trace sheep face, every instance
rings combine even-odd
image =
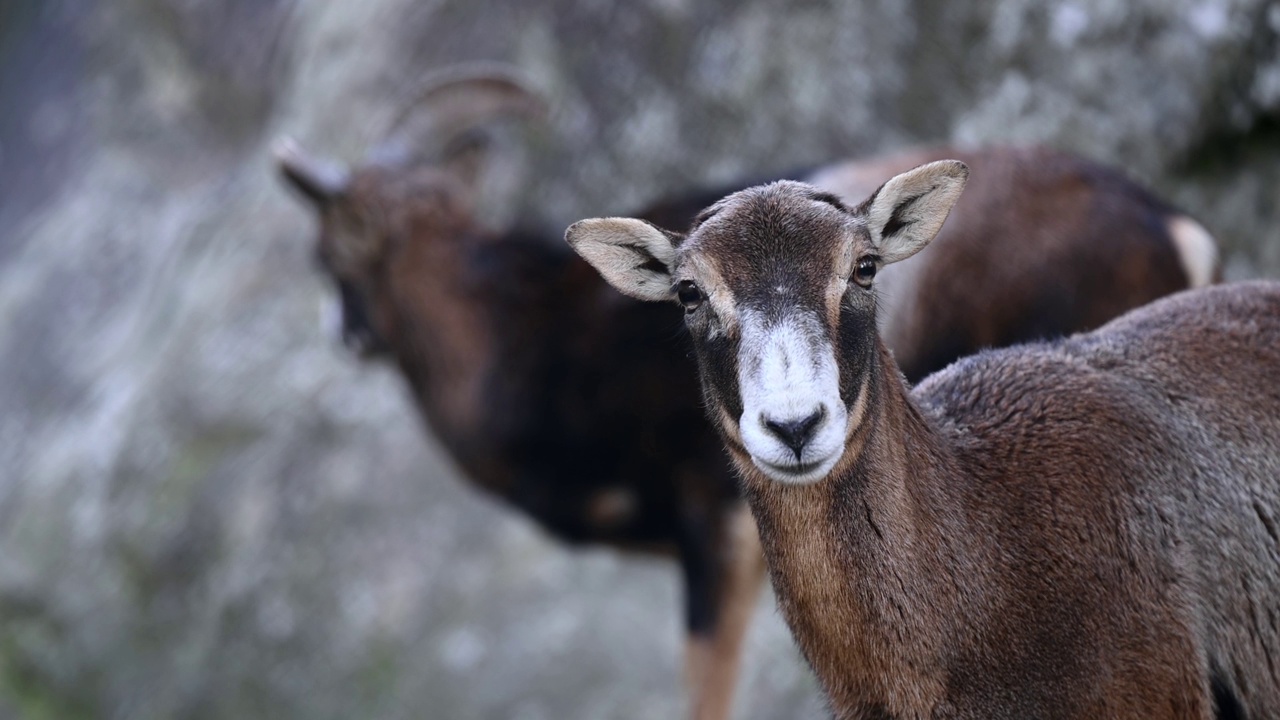
[[[851,282],[855,259],[871,256],[872,246],[864,225],[834,197],[797,183],[778,183],[734,194],[706,211],[681,247],[673,279],[696,347],[705,393],[723,433],[749,457],[752,464],[774,479],[792,483],[812,482],[826,476],[841,457],[846,438],[856,425],[851,407],[859,396],[859,385],[872,349],[867,335],[874,322],[874,298],[869,287]]]
[[[390,351],[388,340],[398,332],[393,273],[397,264],[431,263],[430,252],[469,232],[471,220],[461,184],[453,174],[424,165],[394,168],[370,165],[353,172],[330,162],[304,156],[294,145],[277,151],[282,175],[315,208],[320,225],[313,252],[319,267],[336,287],[336,298],[326,315],[345,346],[363,358],[387,356]]]
[[[968,175],[964,164],[943,160],[893,178],[858,209],[849,209],[833,196],[801,183],[779,182],[734,193],[702,213],[685,239],[639,221],[617,218],[581,222],[570,228],[567,240],[618,289],[640,299],[677,301],[684,306],[700,369],[708,410],[740,465],[752,466],[779,483],[812,483],[827,477],[841,460],[848,440],[864,418],[870,372],[877,356],[874,277],[881,266],[913,255],[934,237],[958,196]]]
[[[317,264],[334,285],[337,296],[331,300],[328,323],[348,349],[362,357],[367,358],[385,355],[389,349],[385,339],[391,334],[384,317],[379,323],[378,300],[385,280],[382,273],[387,246],[386,229],[382,220],[365,202],[344,195],[319,208],[320,228],[314,250]]]

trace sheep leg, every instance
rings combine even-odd
[[[715,523],[692,523],[687,552],[681,552],[686,581],[688,642],[686,656],[686,679],[690,694],[691,716],[696,720],[728,720],[740,663],[742,644],[765,577],[765,566],[754,521],[743,504],[738,504]]]

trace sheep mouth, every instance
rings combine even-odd
[[[825,459],[807,463],[781,464],[777,464],[758,458],[753,458],[755,462],[768,472],[786,476],[800,477],[809,475],[820,468],[825,463]]]

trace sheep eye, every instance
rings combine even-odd
[[[854,280],[860,285],[868,288],[874,279],[877,272],[877,263],[875,258],[867,256],[859,259],[856,265],[853,275]]]
[[[683,305],[687,313],[692,313],[699,307],[704,298],[703,294],[696,284],[688,280],[681,280],[676,287],[676,291],[679,302]]]

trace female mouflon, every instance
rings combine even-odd
[[[1090,334],[973,355],[909,389],[877,333],[875,277],[881,267],[913,256],[935,236],[969,177],[964,163],[942,160],[896,176],[855,209],[810,185],[783,181],[734,193],[703,212],[685,237],[627,218],[587,220],[570,227],[566,239],[617,288],[633,297],[682,303],[696,350],[706,405],[742,477],[784,615],[840,718],[1280,718],[1280,283],[1250,283],[1186,292],[1132,312]]]

